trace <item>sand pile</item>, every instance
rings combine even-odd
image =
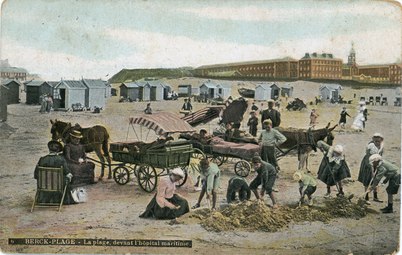
[[[320,221],[327,222],[331,219],[341,217],[358,219],[365,216],[367,212],[366,206],[353,203],[346,198],[341,197],[325,200],[324,205],[311,207],[306,206],[294,207],[282,206],[278,209],[274,210],[262,203],[257,201],[249,201],[242,203],[231,205],[220,211],[211,212],[207,209],[196,210],[189,215],[189,218],[195,218],[200,220],[200,224],[206,229],[212,231],[228,231],[238,229],[249,231],[254,231],[275,232],[288,225],[292,222],[315,221]]]

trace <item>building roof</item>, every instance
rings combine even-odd
[[[28,73],[26,69],[22,68],[14,67],[1,66],[0,69],[1,72],[5,72],[18,73]]]
[[[37,87],[41,86],[44,82],[45,81],[36,80],[32,80],[28,82],[23,83],[27,86],[30,86]]]
[[[363,69],[368,68],[366,69],[373,68],[389,68],[391,64],[373,64],[369,65],[363,65],[365,66],[359,65],[358,67],[359,69]]]
[[[82,80],[84,84],[84,85],[88,87],[89,88],[105,88],[106,86],[106,82],[100,79],[84,79]]]
[[[327,88],[329,90],[339,90],[337,89],[341,90],[342,88],[342,86],[338,84],[322,84],[324,85],[320,85],[320,90],[325,89],[323,88]]]
[[[333,54],[329,53],[325,53],[319,54],[315,52],[313,53],[306,53],[304,57],[301,58],[301,60],[306,59],[327,59],[340,60],[342,59],[335,58],[334,59]]]
[[[293,85],[292,87],[290,84],[286,84],[281,87],[284,89],[293,89]]]
[[[60,83],[59,81],[46,81],[44,82],[48,84],[52,87],[54,87]]]
[[[217,84],[210,80],[208,80],[204,82],[200,85],[200,87],[204,85],[205,86],[208,88],[216,88],[217,86]]]
[[[236,66],[247,65],[260,64],[276,62],[280,62],[297,61],[295,62],[299,61],[295,59],[290,57],[286,57],[284,58],[276,59],[264,60],[248,61],[240,62],[226,63],[222,64],[206,65],[201,66],[196,68],[197,69],[204,69],[222,67],[227,67]]]
[[[4,85],[8,85],[10,83],[14,82],[21,86],[22,85],[20,81],[12,79],[1,79],[0,82],[0,84]]]
[[[122,86],[126,86],[128,88],[138,88],[140,87],[137,82],[130,82],[126,83],[122,83],[120,86],[120,87]]]
[[[275,83],[257,83],[256,85],[256,89],[259,87],[263,88],[265,90],[271,89],[274,84],[275,86]]]
[[[86,89],[86,87],[82,81],[80,80],[62,80],[57,86],[61,85],[59,84],[64,84],[68,87],[71,88]]]
[[[216,87],[218,88],[219,87],[226,88],[230,88],[231,90],[232,86],[233,85],[229,84],[219,83],[221,84],[217,84]]]

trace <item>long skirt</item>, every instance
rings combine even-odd
[[[59,203],[61,202],[62,194],[54,192],[52,192],[40,191],[38,195],[37,202],[40,203]],[[75,204],[75,202],[72,197],[71,194],[71,188],[69,184],[66,189],[66,193],[64,199],[63,205]]]
[[[162,209],[156,201],[156,195],[155,195],[147,206],[146,210],[138,217],[145,218],[167,219],[173,219],[179,217],[184,214],[189,212],[189,206],[187,200],[184,199],[175,194],[174,194],[172,198],[167,199],[169,202],[175,205],[181,207],[178,209],[172,209],[168,207],[163,207]]]
[[[92,162],[85,162],[87,163],[77,164],[70,164],[68,165],[70,169],[73,176],[71,184],[72,187],[77,187],[88,184],[93,184],[95,175],[94,168],[95,170],[95,164]]]
[[[350,169],[349,168],[347,164],[344,160],[341,161],[341,165],[337,170],[333,170],[333,164],[329,163],[327,158],[323,158],[319,167],[318,173],[318,179],[322,181],[329,186],[333,186],[334,185],[338,182],[346,178],[351,177]]]
[[[371,167],[369,163],[369,159],[370,155],[368,154],[366,154],[363,158],[360,165],[360,168],[358,176],[358,181],[362,183],[365,187],[369,186],[371,181],[373,177],[373,175]]]
[[[363,113],[359,113],[355,118],[352,124],[351,128],[357,130],[362,130],[364,128],[364,124],[365,120]]]

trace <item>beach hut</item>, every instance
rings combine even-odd
[[[178,85],[178,96],[181,97],[190,97],[192,94],[192,86],[188,84]]]
[[[20,89],[22,85],[18,80],[2,80],[1,83],[1,85],[3,85],[8,88],[7,96],[8,100],[7,99],[7,104],[18,104],[20,101]]]
[[[90,109],[95,109],[95,107],[104,108],[105,108],[106,102],[107,87],[105,81],[103,81],[99,79],[82,79],[82,82],[86,88],[85,93],[85,107],[89,108]]]
[[[41,104],[40,99],[41,95],[46,94],[53,96],[53,92],[54,86],[58,84],[58,82],[57,82],[33,80],[25,83],[26,91],[26,104]]]
[[[86,101],[86,92],[87,88],[81,80],[62,80],[55,86],[54,93],[54,109],[71,109],[73,104],[75,105],[79,104],[83,107],[85,107]]]
[[[7,119],[7,100],[5,99],[9,98],[7,96],[9,88],[3,85],[0,85],[0,121],[6,121]]]
[[[211,99],[216,98],[218,97],[217,88],[217,84],[216,84],[210,80],[206,80],[208,81],[202,83],[199,88],[200,95],[206,95],[206,98],[210,98]]]
[[[164,99],[165,87],[167,91],[171,87],[165,83],[164,83],[159,80],[151,80],[153,81],[147,81],[145,86],[144,84],[144,94],[147,90],[148,86],[149,86],[150,93],[149,97],[149,101],[159,101]],[[144,97],[145,99],[145,94]]]
[[[231,84],[219,84],[215,87],[217,88],[217,93],[218,97],[220,97],[224,99],[229,98],[227,97],[231,96],[231,86],[232,88]]]
[[[140,94],[140,90],[142,91],[139,85],[135,82],[125,82],[127,83],[122,83],[120,86],[120,97],[125,98],[129,98],[135,101],[141,100],[142,99],[142,95]]]
[[[319,89],[322,100],[328,102],[332,101],[333,102],[337,102],[339,98],[340,94],[340,90],[342,89],[342,86],[338,84],[322,84]]]
[[[280,93],[280,89],[279,86],[274,83],[273,82],[270,86],[271,90],[271,98],[269,99],[275,99],[279,98]]]
[[[259,83],[256,85],[255,92],[255,100],[263,101],[266,100],[271,99],[271,83]]]
[[[292,86],[288,84],[287,84],[281,87],[281,96],[285,97],[287,95],[289,97],[293,97],[293,86]]]

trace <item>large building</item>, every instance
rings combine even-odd
[[[201,76],[218,77],[258,77],[262,78],[283,79],[296,79],[298,76],[298,60],[289,57],[285,57],[287,58],[268,60],[253,61],[222,64],[201,66],[195,69],[196,73]]]
[[[5,60],[1,60],[0,65],[0,78],[3,79],[9,79],[22,81],[26,81],[28,72],[24,69],[22,68],[14,67],[10,66],[7,59]]]
[[[340,59],[334,58],[332,54],[325,53],[321,54],[313,53],[312,54],[306,53],[304,57],[299,61],[299,79],[323,79],[338,80],[342,78],[342,60]]]

